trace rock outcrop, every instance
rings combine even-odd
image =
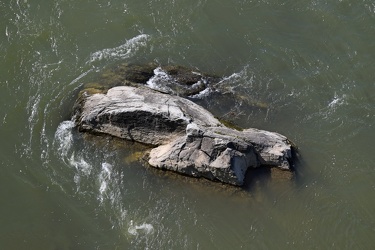
[[[292,146],[287,138],[277,133],[254,129],[247,129],[240,131],[226,127],[209,112],[200,106],[182,97],[163,93],[146,87],[119,86],[100,93],[89,89],[82,91],[75,107],[74,119],[79,130],[85,132],[106,134],[129,140],[151,145],[155,147],[150,151],[148,162],[151,166],[162,169],[171,170],[186,175],[197,177],[204,177],[209,179],[240,186],[244,183],[245,174],[248,168],[255,168],[263,166],[271,166],[286,170],[291,170]]]

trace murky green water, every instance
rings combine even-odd
[[[371,0],[238,1],[200,0],[143,1],[139,0],[78,0],[0,0],[0,136],[1,168],[0,249],[373,249],[375,245],[375,159],[374,155],[375,89],[375,3]],[[85,139],[71,127],[70,112],[77,93],[82,85],[97,78],[102,70],[122,62],[139,63],[149,62],[183,65],[226,77],[225,87],[244,98],[225,105],[214,99],[199,101],[218,115],[226,117],[242,127],[253,127],[275,131],[286,135],[299,146],[301,157],[295,182],[273,181],[263,177],[248,184],[244,191],[228,190],[221,186],[168,175],[150,169],[130,160],[131,153],[107,138],[99,142],[93,138]],[[247,103],[262,103],[260,108]]]

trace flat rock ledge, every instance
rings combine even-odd
[[[246,172],[249,168],[257,168],[263,166],[277,167],[283,170],[291,170],[292,146],[286,137],[277,133],[254,129],[245,129],[241,131],[226,127],[209,112],[200,106],[184,98],[163,93],[144,87],[118,86],[110,89],[105,93],[98,93],[88,90],[82,91],[75,105],[74,119],[77,127],[82,132],[105,134],[153,146],[149,154],[148,161],[149,165],[156,168],[173,171],[182,174],[195,177],[203,177],[208,179],[239,186],[243,185]]]

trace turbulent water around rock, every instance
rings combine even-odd
[[[375,113],[374,78],[375,4],[371,1],[219,1],[192,0],[172,1],[87,1],[54,0],[50,1],[11,0],[0,2],[0,82],[2,89],[0,96],[1,171],[0,249],[291,249],[326,249],[372,249],[374,245],[374,161],[373,150]],[[221,86],[227,96],[212,92],[209,98],[201,98],[196,101],[215,115],[241,127],[253,127],[282,133],[294,142],[303,156],[294,181],[271,181],[272,172],[251,172],[258,178],[240,190],[168,175],[143,166],[138,161],[137,149],[111,138],[99,140],[94,136],[83,136],[75,130],[73,122],[69,121],[76,96],[85,83],[94,83],[105,72],[123,63],[150,63],[158,65],[181,65],[221,77]],[[234,93],[239,99],[226,98]]]

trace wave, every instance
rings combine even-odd
[[[202,99],[209,96],[213,91],[211,88],[207,88],[201,91],[197,94],[192,95],[188,96],[191,98],[198,99]]]
[[[90,61],[88,62],[92,63],[96,61],[100,61],[104,59],[125,59],[130,57],[142,47],[146,46],[150,36],[146,34],[141,34],[128,40],[122,45],[119,46],[114,48],[108,48],[95,52],[90,55]]]

